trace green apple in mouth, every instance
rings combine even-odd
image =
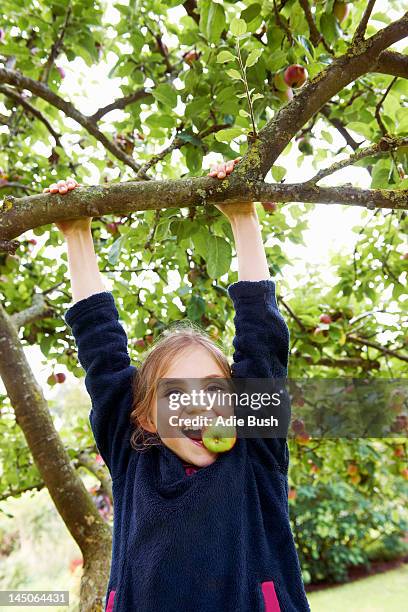
[[[219,453],[229,451],[235,445],[237,437],[236,428],[232,426],[210,424],[202,429],[202,442],[207,449],[212,452]]]

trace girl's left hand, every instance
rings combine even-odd
[[[241,216],[253,215],[256,211],[255,203],[251,202],[244,202],[240,203],[234,203],[216,204],[215,206],[231,221]],[[212,166],[210,171],[207,175],[215,178],[222,179],[231,174],[241,158],[237,158],[233,160]]]

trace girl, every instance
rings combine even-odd
[[[288,471],[289,453],[286,438],[238,438],[232,449],[222,453],[211,452],[200,442],[180,433],[177,437],[159,437],[157,429],[157,386],[160,378],[202,379],[208,377],[284,378],[287,374],[289,332],[276,303],[274,281],[270,279],[255,203],[243,203],[238,206],[229,204],[217,205],[231,222],[238,258],[239,280],[227,288],[235,309],[234,362],[231,367],[221,350],[202,332],[187,326],[169,332],[152,348],[140,370],[131,365],[127,349],[127,337],[121,324],[112,293],[106,290],[98,267],[91,234],[91,217],[56,223],[66,240],[74,304],[66,312],[65,321],[70,326],[78,348],[78,358],[86,373],[85,384],[91,399],[90,422],[97,446],[112,476],[114,515],[112,560],[105,610],[118,612],[301,612],[310,610],[304,589],[299,562],[290,526],[288,507]],[[221,179],[233,172],[237,160],[213,167],[208,176]],[[63,194],[78,186],[74,179],[52,185],[44,191]]]

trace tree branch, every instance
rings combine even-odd
[[[112,111],[118,109],[123,109],[127,106],[144,98],[151,96],[151,92],[147,89],[141,88],[132,93],[127,96],[122,97],[117,99],[113,102],[109,104],[104,107],[99,108],[94,114],[88,117],[90,121],[96,122],[100,120],[103,116]]]
[[[299,0],[299,3],[304,13],[309,27],[310,39],[313,45],[313,46],[317,47],[321,41],[327,52],[333,55],[333,51],[330,47],[317,27],[312,13],[310,7],[308,0]]]
[[[222,202],[239,203],[250,201],[261,202],[269,201],[288,202],[302,202],[336,204],[340,203],[370,208],[408,209],[408,190],[393,191],[380,189],[368,190],[359,189],[347,184],[339,187],[321,187],[305,183],[293,184],[271,184],[260,182],[232,180],[235,170],[231,177],[222,181],[209,177],[205,177],[160,181],[153,180],[149,181],[104,184],[97,186],[77,188],[65,195],[43,193],[38,195],[19,198],[7,195],[0,209],[0,240],[4,241],[0,247],[7,245],[7,241],[30,229],[64,219],[75,218],[86,216],[99,217],[105,214],[126,214],[131,212],[179,207],[192,207]]]
[[[349,49],[347,53],[336,59],[325,69],[300,89],[291,102],[282,107],[270,121],[260,130],[258,139],[251,143],[246,154],[237,168],[237,176],[255,179],[263,179],[275,161],[296,133],[336,94],[347,85],[363,74],[367,73],[375,66],[382,51],[407,35],[408,27],[408,12],[403,17],[378,32],[368,39],[360,43],[357,48]]]
[[[183,3],[183,6],[188,15],[198,24],[200,20],[199,16],[197,13],[197,7],[196,0],[188,0]]]
[[[23,107],[26,111],[39,120],[45,125],[47,129],[53,137],[57,146],[61,146],[60,137],[61,135],[55,131],[51,124],[48,120],[43,114],[20,95],[16,92],[9,88],[5,86],[0,85],[0,93],[4,94],[15,102]]]
[[[355,150],[359,147],[361,143],[357,143],[349,133],[339,118],[332,118],[330,115],[330,109],[328,105],[324,105],[320,110],[320,111],[327,119],[331,125],[333,125],[343,137],[348,145],[354,150]]]
[[[21,311],[17,312],[10,317],[12,322],[17,329],[34,321],[48,317],[53,317],[54,311],[48,306],[42,293],[34,294],[31,306]]]
[[[368,2],[361,20],[354,34],[351,45],[354,46],[364,39],[364,37],[368,22],[375,4],[376,0],[369,0]]]
[[[380,55],[376,64],[372,67],[371,71],[399,77],[407,79],[408,77],[408,55],[404,55],[400,53],[392,51],[383,51]]]
[[[126,154],[103,134],[97,127],[92,119],[79,112],[72,103],[65,100],[51,90],[44,84],[24,76],[20,73],[2,68],[0,68],[0,83],[6,83],[20,89],[25,89],[30,91],[35,95],[43,99],[77,122],[90,134],[118,159],[131,168],[137,173],[140,167],[134,159]]]
[[[375,342],[359,337],[348,334],[347,339],[351,342],[361,345],[373,348],[379,351],[384,354],[389,355],[403,361],[408,362],[408,356],[401,354],[394,350],[385,347]]]
[[[389,136],[384,136],[379,142],[353,154],[347,158],[339,161],[333,164],[329,167],[321,170],[311,179],[306,183],[315,184],[325,177],[330,175],[337,171],[353,164],[366,157],[385,153],[389,151],[394,151],[400,147],[408,145],[408,137],[400,138]]]
[[[395,83],[398,77],[394,77],[388,86],[384,94],[376,106],[375,111],[375,117],[377,121],[379,127],[384,137],[388,132],[381,118],[381,113],[380,113],[382,105],[387,97],[391,89]]]
[[[49,75],[53,66],[55,61],[59,54],[62,46],[65,34],[71,16],[72,10],[71,4],[69,4],[66,13],[65,17],[64,22],[57,37],[51,48],[50,54],[44,67],[40,79],[40,81],[45,84],[48,82]]]
[[[13,181],[9,182],[7,181],[3,181],[5,182],[0,182],[0,190],[3,189],[15,188],[16,189],[21,189],[27,193],[37,193],[37,190],[25,184]]]

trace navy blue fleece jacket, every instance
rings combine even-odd
[[[286,438],[239,438],[231,450],[218,456],[215,462],[191,475],[186,475],[182,460],[162,443],[142,452],[133,449],[129,443],[132,427],[129,418],[132,400],[132,381],[136,368],[131,364],[127,349],[127,336],[119,321],[119,317],[111,291],[104,291],[78,301],[66,311],[65,318],[77,343],[79,360],[86,373],[85,383],[92,402],[90,421],[97,446],[112,476],[114,515],[112,562],[107,594],[106,610],[117,612],[300,612],[310,611],[301,577],[301,571],[289,520],[287,475],[289,454]],[[287,375],[289,331],[277,307],[273,280],[240,281],[229,286],[228,291],[235,308],[235,326],[233,376],[250,378],[281,378]]]

